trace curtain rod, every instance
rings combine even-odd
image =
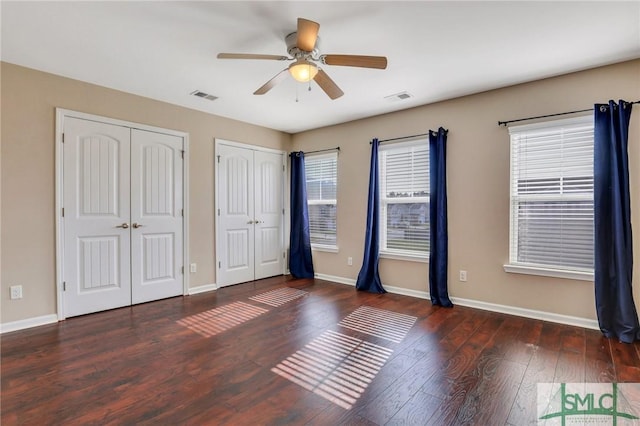
[[[339,147],[325,149],[317,150],[313,151],[305,152],[305,154],[309,154],[316,153],[332,151],[340,151],[340,147],[338,146]]]
[[[292,152],[288,155],[291,156],[295,156],[293,155],[299,156],[301,152],[306,155],[306,154],[310,154],[323,152],[334,151],[340,151],[340,147],[338,146],[339,147],[324,149],[312,151],[307,152],[299,151]]]
[[[424,136],[428,136],[429,134],[430,133],[427,133],[423,134],[419,134],[394,138],[379,140],[379,143],[389,142],[398,140],[407,139]],[[371,141],[370,144],[372,143]]]
[[[498,121],[499,126],[503,125],[506,126],[510,123],[531,120],[541,118],[546,118],[551,117],[571,114],[585,112],[593,111],[593,107],[589,109],[578,110],[572,111],[559,113],[537,116],[524,118],[504,121]],[[629,102],[629,104],[635,104],[640,103],[640,101],[635,101],[633,102]]]

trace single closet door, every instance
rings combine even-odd
[[[283,223],[284,219],[283,202],[283,183],[284,175],[282,154],[268,152],[254,151],[254,186],[255,190],[254,203],[255,231],[255,280],[282,274],[284,262],[283,237]]]
[[[130,244],[130,128],[72,118],[64,118],[64,169],[63,180],[64,202],[64,271],[65,283],[64,300],[66,317],[131,305]]]
[[[218,144],[217,149],[217,201],[218,226],[216,234],[217,242],[217,284],[221,287],[282,274],[284,270],[283,245],[283,186],[284,182],[283,161],[283,154],[268,152],[230,145]]]
[[[180,295],[183,291],[183,275],[181,270],[183,249],[183,235],[182,152],[183,142],[181,137],[140,130],[132,129],[131,144],[131,262],[132,284],[132,303],[135,304]]]

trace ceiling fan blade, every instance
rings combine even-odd
[[[217,56],[218,59],[247,59],[270,60],[282,60],[280,61],[291,59],[286,56],[276,55],[254,54],[232,53],[219,53]]]
[[[314,50],[317,39],[320,24],[303,18],[298,18],[297,25],[297,44],[298,49],[308,52],[312,52]]]
[[[266,93],[287,77],[288,73],[288,68],[286,68],[280,72],[266,83],[258,89],[252,94],[256,95],[262,95]]]
[[[330,54],[321,56],[322,62],[328,65],[348,66],[355,67],[373,68],[380,69],[386,69],[387,65],[387,58],[382,56],[373,56],[351,55],[339,55]]]
[[[320,69],[314,78],[314,80],[327,95],[333,100],[341,97],[344,93],[328,75],[321,69]]]

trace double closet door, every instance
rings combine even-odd
[[[217,283],[220,287],[283,274],[284,270],[284,204],[283,200],[284,186],[284,154],[228,144],[216,141],[217,171],[216,179],[217,197],[217,227],[216,231]]]
[[[184,141],[182,137],[65,116],[63,124],[63,248],[64,312],[67,317],[115,308],[183,294],[183,164],[182,153]]]

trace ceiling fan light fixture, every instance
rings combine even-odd
[[[318,74],[318,69],[316,65],[307,60],[303,59],[299,59],[289,66],[289,71],[292,76],[296,81],[303,82],[307,82],[313,79]]]

